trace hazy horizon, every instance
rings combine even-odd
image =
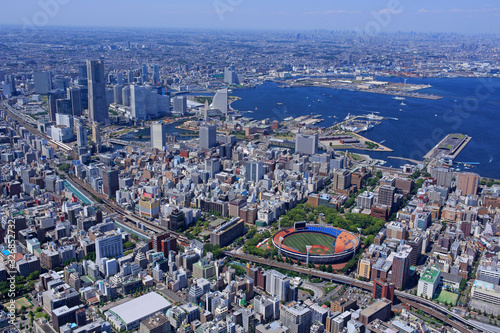
[[[500,9],[488,1],[471,2],[463,0],[452,1],[444,0],[437,3],[429,0],[415,1],[396,0],[378,1],[360,0],[355,3],[348,3],[337,1],[318,0],[312,5],[303,1],[292,0],[269,3],[262,0],[190,0],[182,2],[163,0],[151,0],[143,3],[133,0],[29,0],[13,2],[3,0],[0,21],[2,25],[13,25],[39,28],[46,27],[144,28],[235,30],[265,30],[304,31],[317,29],[326,30],[374,32],[424,32],[472,34],[500,34]]]

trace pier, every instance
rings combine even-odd
[[[456,133],[448,135],[443,139],[423,157],[428,161],[436,160],[440,158],[446,157],[452,160],[456,158],[472,139],[473,138],[463,134]]]

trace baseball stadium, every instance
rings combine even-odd
[[[305,222],[296,222],[293,227],[280,231],[273,236],[273,243],[276,248],[281,251],[281,255],[303,262],[307,262],[307,248],[310,247],[309,254],[309,263],[322,264],[329,264],[345,262],[352,258],[360,244],[359,239],[355,234],[345,230],[328,226],[309,224]]]

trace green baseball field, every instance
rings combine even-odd
[[[316,255],[335,254],[335,243],[336,239],[332,236],[319,233],[307,232],[302,233],[294,234],[287,237],[283,240],[282,245],[288,247],[301,253],[305,254],[307,253],[306,248],[307,245],[313,245],[309,254]]]

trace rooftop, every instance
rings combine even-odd
[[[421,281],[422,280],[425,282],[431,283],[435,283],[436,281],[440,276],[440,270],[435,266],[431,266],[426,269],[421,277]]]
[[[171,303],[163,297],[155,292],[150,293],[139,297],[110,309],[109,312],[117,316],[122,321],[127,324],[141,319],[171,306]]]

